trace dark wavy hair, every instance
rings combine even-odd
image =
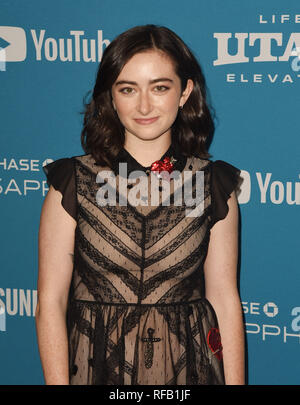
[[[84,109],[81,113],[84,117],[83,129],[81,133],[81,143],[85,153],[91,153],[98,165],[111,167],[111,163],[125,143],[125,132],[117,114],[113,107],[111,91],[113,85],[125,64],[136,54],[150,50],[161,50],[170,57],[174,64],[174,68],[181,81],[181,91],[185,89],[189,78],[193,80],[194,87],[187,101],[179,111],[171,129],[172,142],[178,142],[184,156],[197,156],[201,158],[209,158],[208,148],[212,138],[215,128],[211,112],[208,106],[205,80],[199,64],[189,48],[175,33],[166,27],[149,24],[148,25],[136,26],[124,32],[115,38],[104,50],[102,59],[99,65],[96,80],[91,99],[88,103],[84,103]]]

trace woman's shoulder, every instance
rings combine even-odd
[[[208,162],[210,170],[209,169],[210,177],[210,183],[211,198],[212,210],[211,227],[218,221],[225,218],[228,212],[228,200],[234,190],[237,196],[240,192],[240,188],[244,178],[241,177],[241,170],[233,164],[223,160],[210,160],[209,158]]]
[[[193,156],[192,160],[194,164],[195,168],[201,169],[208,169],[216,175],[233,175],[240,174],[241,170],[230,162],[218,159],[214,160],[210,158],[205,158]]]
[[[211,180],[212,184],[216,187],[222,187],[227,193],[231,193],[235,189],[239,187],[242,183],[241,170],[233,164],[223,160],[210,160],[211,174]]]
[[[73,159],[80,164],[80,165],[85,167],[88,168],[95,173],[97,173],[100,171],[111,170],[109,166],[107,165],[102,165],[98,164],[93,154],[91,153],[81,155],[73,156]]]
[[[80,162],[85,163],[89,162],[93,160],[92,154],[90,153],[84,153],[86,154],[75,155],[71,156],[70,159],[75,160]]]

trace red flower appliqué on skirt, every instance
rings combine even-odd
[[[207,336],[207,341],[208,345],[212,352],[218,359],[219,360],[221,360],[223,356],[222,349],[221,337],[220,334],[219,329],[215,328],[211,328],[208,333]]]

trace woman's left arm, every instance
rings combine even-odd
[[[223,355],[225,379],[225,385],[245,385],[245,341],[244,328],[241,303],[238,291],[237,282],[238,238],[238,205],[235,191],[233,191],[227,202],[229,208],[227,216],[223,219],[215,223],[211,230],[208,251],[204,266],[206,298],[211,304],[215,310],[219,325],[223,350]]]

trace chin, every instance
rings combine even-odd
[[[151,129],[149,125],[148,129],[146,126],[141,131],[140,127],[139,130],[131,130],[127,129],[127,133],[130,135],[132,135],[142,140],[156,139],[168,131],[168,129],[159,131],[159,130],[154,131],[152,127]]]

